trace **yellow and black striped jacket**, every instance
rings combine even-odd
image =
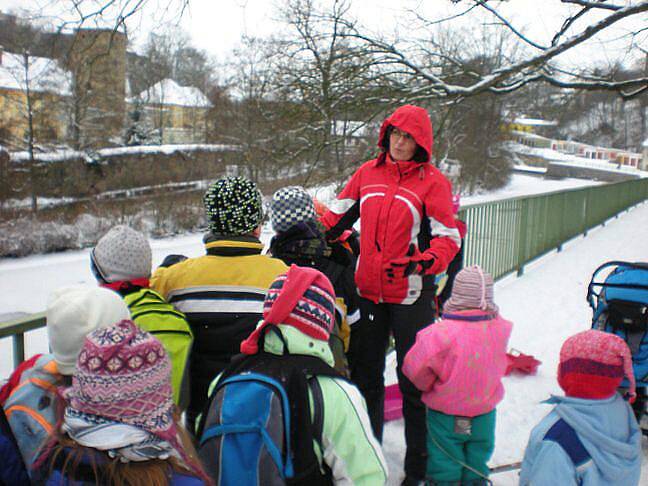
[[[150,286],[178,310],[185,314],[195,337],[190,359],[191,397],[188,411],[190,420],[201,411],[207,396],[208,386],[212,379],[226,367],[232,356],[239,353],[240,342],[248,336],[262,317],[264,299],[266,291],[277,276],[287,271],[288,267],[280,260],[261,254],[264,245],[257,239],[249,236],[222,239],[206,238],[206,255],[188,259],[167,268],[158,268],[150,279]]]

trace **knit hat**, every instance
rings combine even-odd
[[[203,198],[204,204],[209,222],[209,228],[214,234],[237,236],[248,234],[260,225],[263,219],[263,213],[262,196],[255,183],[243,177],[237,176],[235,177],[224,177],[214,182],[208,189]]]
[[[312,268],[300,267],[293,264],[288,271],[275,279],[268,290],[264,303],[263,322],[241,345],[241,352],[247,354],[255,354],[258,350],[258,342],[262,329],[270,325],[283,324],[293,326],[305,334],[315,339],[328,341],[330,333],[334,326],[335,300],[335,294],[331,283],[327,277],[319,271]]]
[[[306,222],[315,221],[316,217],[315,206],[312,198],[301,186],[290,186],[278,190],[273,194],[270,206],[272,226],[275,232],[280,233],[284,232],[301,222]]]
[[[50,294],[46,312],[47,329],[49,345],[60,373],[66,375],[74,375],[78,355],[82,347],[86,335],[94,330],[111,325],[124,319],[130,318],[130,314],[126,305],[121,297],[116,293],[110,290],[94,286],[75,285],[57,289]]]
[[[495,314],[499,311],[498,306],[493,302],[494,290],[494,284],[492,276],[477,265],[462,269],[456,276],[453,284],[451,296],[443,306],[444,312],[453,312],[467,310],[483,310]]]
[[[138,427],[170,442],[176,442],[176,429],[172,414],[174,408],[170,378],[171,368],[169,359],[160,341],[147,332],[140,330],[131,320],[124,320],[111,326],[94,331],[86,337],[77,362],[77,371],[73,378],[72,387],[64,391],[70,408],[80,413],[98,416],[122,423]]]
[[[151,275],[152,254],[150,245],[145,235],[127,226],[119,225],[114,227],[100,239],[91,253],[91,259],[98,273],[97,278],[107,283],[119,281],[129,281],[142,278],[147,278]]]
[[[629,382],[629,394],[633,402],[636,395],[631,353],[629,348],[623,339],[613,334],[595,330],[587,330],[570,337],[564,343],[560,352],[560,362],[558,372],[558,381],[567,396],[590,399],[602,399],[610,397],[615,393],[625,375]]]

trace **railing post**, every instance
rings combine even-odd
[[[25,357],[24,337],[24,333],[17,333],[12,336],[13,342],[13,352],[14,370],[21,363],[24,361]]]
[[[526,251],[528,227],[528,200],[524,199],[520,201],[520,217],[518,239],[518,250],[517,273],[518,278],[524,274],[524,264],[526,261]]]

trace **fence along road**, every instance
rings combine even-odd
[[[581,234],[586,236],[588,231],[635,205],[648,199],[648,178],[530,196],[519,197],[466,206],[459,212],[459,218],[467,223],[468,231],[465,242],[464,259],[465,265],[478,264],[491,273],[496,280],[514,271],[521,276],[527,263],[553,250],[560,251],[564,243]],[[45,313],[39,313],[0,323],[0,339],[12,337],[14,368],[24,360],[24,336],[26,332],[45,326]]]

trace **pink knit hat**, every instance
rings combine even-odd
[[[272,283],[266,295],[264,303],[263,322],[246,340],[241,343],[241,352],[247,354],[255,354],[258,350],[258,342],[262,329],[270,325],[284,324],[293,326],[305,334],[315,339],[328,341],[330,333],[334,326],[335,300],[335,294],[332,285],[327,277],[319,271],[312,268],[300,267],[293,264],[287,273],[279,276]]]
[[[628,379],[630,385],[629,394],[632,402],[636,396],[635,383],[630,349],[622,338],[616,335],[596,330],[587,330],[570,337],[564,343],[560,352],[560,363],[558,371],[558,382],[568,396],[591,399],[602,399],[610,397],[615,393],[625,375]]]
[[[493,314],[499,313],[498,306],[493,302],[494,288],[494,284],[492,276],[477,265],[462,269],[456,276],[453,284],[451,296],[446,302],[443,307],[444,312],[454,312],[466,310],[483,310]]]
[[[73,386],[64,392],[72,409],[138,427],[176,445],[176,429],[172,414],[173,404],[170,377],[171,370],[169,358],[161,343],[150,334],[141,330],[131,320],[124,320],[112,326],[96,330],[87,336],[77,361],[77,370],[73,378]]]

